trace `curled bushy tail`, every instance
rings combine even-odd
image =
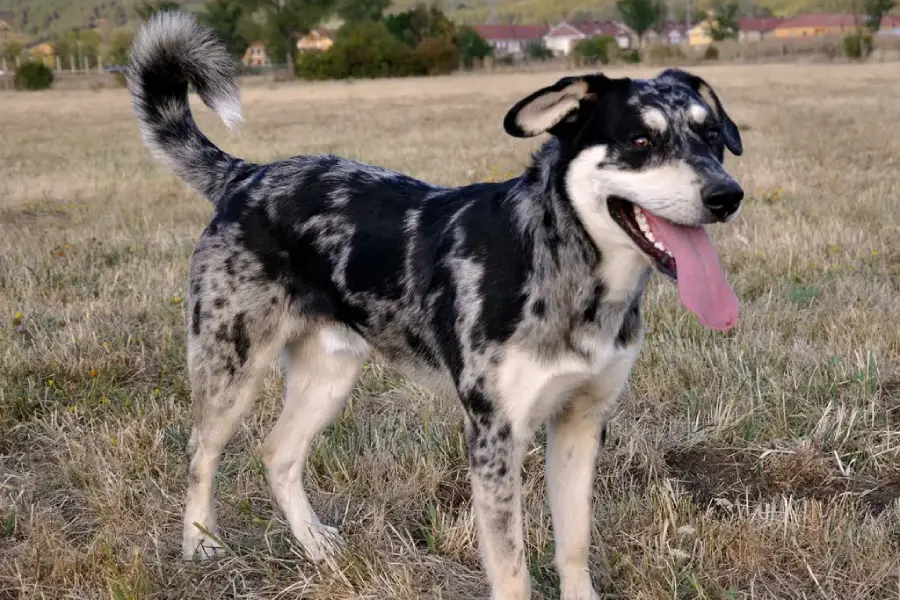
[[[215,202],[221,194],[228,175],[240,161],[218,148],[200,131],[192,117],[188,101],[188,85],[193,86],[205,104],[214,110],[231,129],[236,129],[242,121],[236,65],[224,46],[211,31],[199,24],[193,15],[176,11],[164,11],[156,14],[143,24],[133,42],[127,76],[134,112],[139,123],[144,142],[154,156],[163,162],[195,189]]]

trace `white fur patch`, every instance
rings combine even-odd
[[[642,109],[641,116],[646,126],[655,132],[661,134],[666,132],[668,127],[668,122],[663,112],[659,109],[650,107],[643,110]]]
[[[632,294],[649,260],[643,252],[639,250],[632,240],[612,218],[607,207],[606,198],[613,193],[604,188],[603,174],[608,168],[603,166],[609,152],[606,146],[598,145],[582,151],[569,165],[565,183],[567,192],[575,210],[590,237],[603,254],[602,275],[607,284],[607,298],[613,301],[622,301]],[[620,194],[623,198],[631,199],[627,196]]]
[[[358,334],[348,328],[340,328],[332,326],[323,328],[319,331],[320,342],[324,350],[328,355],[333,356],[345,354],[359,358],[364,358],[369,355],[370,348],[368,343]]]
[[[572,390],[584,384],[591,377],[591,368],[583,358],[574,355],[560,355],[549,361],[544,361],[528,352],[510,346],[501,360],[497,380],[503,412],[510,420],[513,426],[513,431],[530,431],[545,420],[557,410],[561,400]]]
[[[228,128],[233,131],[237,131],[244,121],[240,101],[237,96],[227,96],[216,98],[214,106],[212,107]]]
[[[698,104],[691,104],[688,111],[690,117],[695,123],[700,124],[704,123],[708,116],[708,112],[706,108]]]
[[[706,85],[701,85],[698,91],[702,99],[712,108],[713,112],[717,114],[716,108],[716,103],[710,88]]]
[[[584,98],[588,90],[588,84],[583,81],[578,81],[557,92],[549,92],[539,96],[519,110],[515,119],[517,125],[527,134],[536,135],[545,132],[558,123],[571,112],[578,108],[580,100]]]
[[[570,163],[566,180],[567,188],[574,203],[584,211],[589,210],[593,204],[612,222],[603,200],[610,196],[619,196],[659,216],[679,224],[690,225],[701,224],[705,216],[701,195],[701,177],[684,161],[671,162],[638,170],[631,170],[601,165],[606,158],[608,150],[602,146],[594,146],[583,151]]]

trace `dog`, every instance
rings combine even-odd
[[[733,220],[742,203],[743,189],[723,168],[725,150],[742,155],[741,135],[712,87],[698,76],[671,68],[650,79],[609,78],[601,73],[566,77],[518,101],[503,118],[505,132],[519,138],[550,134],[521,175],[508,181],[446,188],[332,155],[295,157],[256,165],[227,154],[203,135],[193,120],[188,101],[188,84],[232,128],[242,122],[236,69],[224,46],[189,14],[165,11],[145,22],[134,40],[127,78],[135,115],[147,148],[215,207],[191,257],[186,312],[188,368],[196,417],[189,441],[182,552],[185,560],[219,555],[213,487],[219,456],[252,405],[267,367],[280,355],[285,368],[284,406],[261,450],[271,491],[299,543],[314,562],[331,555],[341,540],[336,529],[319,522],[301,479],[313,440],[340,414],[368,356],[375,354],[401,370],[452,390],[463,408],[472,495],[482,560],[494,600],[529,599],[531,586],[524,546],[520,472],[523,456],[539,425],[547,427],[546,477],[555,543],[555,560],[563,600],[598,599],[589,570],[592,483],[601,432],[632,369],[644,338],[641,297],[654,270],[676,282],[681,303],[711,330],[730,330],[738,318],[738,302],[704,226]]]

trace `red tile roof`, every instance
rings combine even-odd
[[[900,27],[900,16],[890,15],[883,15],[880,25],[880,29],[890,29]]]
[[[583,36],[588,35],[587,31],[579,27],[576,27],[567,23],[561,23],[549,29],[548,35],[561,37],[564,36]]]
[[[548,30],[547,26],[535,25],[513,25],[491,24],[474,25],[475,31],[483,38],[488,41],[505,40],[536,40],[541,38]]]
[[[816,13],[812,14],[801,15],[784,21],[776,27],[783,28],[793,28],[816,27],[834,28],[838,27],[845,28],[851,28],[856,26],[856,22],[852,13]],[[860,26],[864,25],[867,17],[864,15],[859,15],[858,22]]]
[[[759,18],[753,17],[744,17],[739,19],[738,26],[739,30],[744,31],[756,31],[761,32],[772,31],[784,21],[784,19],[780,17],[763,17]]]
[[[623,24],[607,20],[603,21],[599,20],[574,23],[574,27],[588,36],[606,35],[613,36],[628,32]]]

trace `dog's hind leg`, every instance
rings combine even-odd
[[[293,534],[313,561],[321,561],[332,551],[339,538],[336,529],[322,524],[311,507],[302,482],[303,471],[309,451],[315,439],[343,409],[368,354],[368,344],[357,334],[339,324],[323,326],[288,345],[284,355],[286,371],[284,407],[278,421],[266,440],[262,453],[272,494],[285,515]]]
[[[222,552],[221,545],[203,530],[217,536],[214,480],[220,455],[254,402],[262,379],[278,348],[278,341],[264,334],[272,331],[262,319],[254,320],[246,312],[230,313],[224,308],[210,313],[204,325],[200,325],[199,310],[195,311],[188,351],[188,358],[195,415],[195,421],[188,445],[189,468],[183,523],[182,554],[186,561],[198,555],[201,559],[217,556]],[[201,298],[197,298],[195,306],[200,306]]]

